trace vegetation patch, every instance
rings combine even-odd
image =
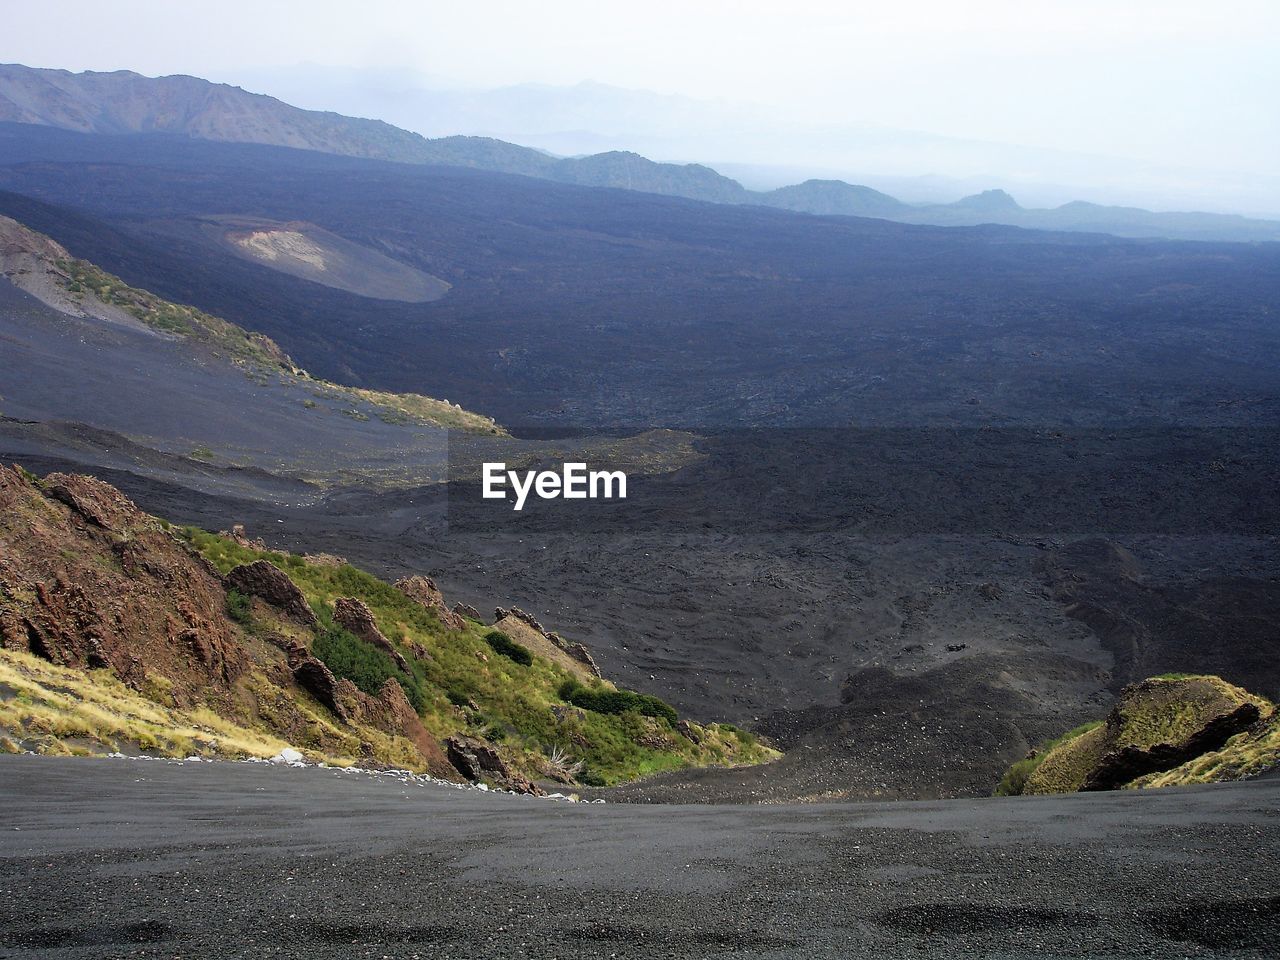
[[[1280,763],[1280,722],[1271,703],[1215,676],[1176,673],[1151,678],[1124,689],[1106,721],[1087,724],[1043,745],[1007,770],[995,792],[1002,795],[1059,793],[1087,789],[1137,788],[1214,782],[1253,776]]]
[[[127,687],[107,670],[84,670],[62,667],[26,653],[0,650],[0,726],[15,745],[34,752],[63,754],[150,753],[159,755],[233,758],[273,756],[288,745],[280,738],[230,722],[206,707],[184,710],[168,706]],[[163,686],[161,678],[154,678],[153,686]]]
[[[1051,753],[1062,745],[1072,742],[1102,726],[1102,721],[1089,721],[1051,740],[1047,740],[1017,762],[1009,766],[996,789],[996,796],[1017,796],[1024,791],[1028,781],[1038,770]],[[1082,756],[1087,755],[1084,750],[1070,756]]]
[[[487,633],[484,639],[494,651],[523,666],[532,666],[533,658],[529,650],[500,631],[494,630]]]
[[[673,726],[679,721],[678,715],[673,707],[656,697],[627,690],[585,687],[574,678],[563,683],[558,691],[561,698],[583,709],[605,714],[621,715],[630,712],[645,716],[664,719]],[[735,735],[742,732],[735,727],[729,729]]]
[[[197,341],[245,365],[245,374],[262,385],[270,382],[268,370],[305,383],[319,395],[350,404],[355,402],[372,408],[385,424],[427,425],[497,436],[508,435],[493,419],[465,410],[458,405],[416,394],[402,394],[344,386],[309,377],[271,338],[190,306],[172,303],[146,290],[136,288],[87,261],[75,258],[62,258],[52,262],[64,288],[77,299],[90,295],[104,304],[121,310],[158,332]],[[346,406],[341,413],[360,422],[369,422],[371,414],[357,406]],[[194,460],[210,460],[214,454],[205,447],[198,447],[191,455]]]
[[[537,654],[491,627],[469,621],[462,631],[444,626],[435,612],[415,602],[394,587],[350,565],[313,564],[296,555],[250,548],[227,538],[191,528],[174,530],[224,574],[239,565],[263,558],[283,570],[302,591],[322,623],[312,640],[312,651],[334,672],[374,695],[388,676],[398,679],[428,730],[439,738],[457,733],[486,737],[500,744],[508,758],[529,777],[543,777],[551,756],[572,757],[568,766],[582,783],[608,785],[669,769],[700,765],[740,765],[768,761],[779,755],[747,732],[727,727],[694,725],[697,742],[670,729],[679,720],[675,710],[657,698],[629,691],[616,691],[604,680],[590,687],[582,686],[568,667]],[[337,597],[357,597],[367,605],[380,631],[400,650],[412,674],[400,670],[386,653],[333,626],[330,611]]]
[[[422,712],[427,700],[419,677],[403,673],[386,652],[361,639],[331,620],[331,615],[321,611],[321,627],[316,633],[311,652],[328,667],[336,677],[348,679],[364,692],[376,697],[388,679],[396,679],[404,689],[406,696],[416,711]]]

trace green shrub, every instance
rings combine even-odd
[[[1033,757],[1026,757],[1015,762],[1005,772],[995,790],[995,796],[1016,796],[1021,795],[1027,780],[1036,769],[1043,758],[1040,754]]]
[[[363,640],[331,621],[321,621],[311,652],[326,665],[338,678],[346,678],[367,694],[377,696],[386,680],[392,677],[398,681],[415,711],[421,713],[425,704],[424,692],[419,679],[400,670],[387,653]]]
[[[533,658],[529,650],[503,633],[497,630],[488,632],[484,639],[494,651],[523,666],[532,666]]]
[[[582,709],[600,713],[617,715],[632,712],[647,716],[664,719],[673,726],[678,722],[678,714],[670,705],[656,697],[625,690],[592,689],[583,686],[575,680],[568,680],[561,684],[558,693],[562,699]]]
[[[226,599],[226,610],[229,617],[235,622],[246,628],[252,626],[251,599],[233,588],[227,592]]]

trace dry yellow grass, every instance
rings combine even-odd
[[[1268,721],[1257,730],[1240,733],[1228,740],[1222,749],[1203,755],[1172,770],[1140,778],[1127,786],[1140,788],[1174,786],[1245,779],[1261,773],[1280,764],[1280,714],[1273,710]]]
[[[61,667],[28,654],[0,650],[0,728],[14,744],[50,753],[144,752],[167,756],[237,757],[272,757],[289,744],[277,738],[233,724],[204,707],[185,711],[159,704],[132,690],[105,671],[83,671]]]

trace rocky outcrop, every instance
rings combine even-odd
[[[448,607],[441,591],[429,576],[415,575],[397,581],[394,586],[409,598],[437,615],[443,625],[450,629],[459,630],[467,629],[463,616]]]
[[[1159,742],[1145,746],[1130,744],[1106,752],[1088,774],[1080,787],[1081,791],[1113,790],[1148,774],[1170,770],[1209,752],[1221,749],[1230,738],[1251,728],[1260,719],[1261,711],[1255,703],[1245,702],[1226,712],[1212,716],[1173,742]],[[1115,719],[1114,711],[1106,723],[1124,723],[1123,718]]]
[[[318,625],[318,620],[302,592],[284,571],[264,559],[232,568],[225,578],[226,586],[248,596],[257,597],[302,624],[313,627]]]
[[[535,632],[597,679],[601,677],[601,672],[587,648],[581,643],[567,640],[554,632],[547,631],[536,618],[521,609],[497,607],[495,611],[495,625],[500,627],[503,622],[517,621]]]
[[[219,535],[231,540],[239,546],[249,549],[265,552],[268,548],[265,542],[260,538],[248,538],[244,524],[233,524],[230,531],[219,531]]]
[[[444,741],[448,758],[453,767],[468,780],[474,783],[491,782],[502,788],[525,794],[540,795],[544,792],[527,778],[511,769],[492,744],[475,738],[460,736],[451,736]]]
[[[430,773],[438,777],[454,780],[458,779],[455,767],[450,763],[438,741],[426,729],[407,698],[401,685],[392,677],[383,683],[378,699],[384,710],[388,726],[412,742],[426,762]]]
[[[1124,688],[1104,723],[1075,734],[1040,756],[1034,752],[1027,759],[1038,762],[1026,778],[1020,792],[1032,794],[1106,790],[1128,786],[1142,778],[1172,770],[1223,748],[1232,737],[1255,728],[1267,703],[1244,690],[1213,676],[1171,676],[1148,679]]]
[[[144,513],[117,489],[90,477],[54,473],[42,481],[21,470],[0,466],[0,648],[25,655],[4,657],[21,670],[36,670],[29,657],[43,658],[65,671],[43,665],[51,698],[65,698],[64,679],[76,669],[107,670],[138,692],[127,693],[94,677],[88,685],[109,690],[104,702],[154,704],[177,739],[164,744],[190,750],[189,727],[204,709],[245,730],[282,738],[318,754],[426,770],[434,776],[462,782],[463,777],[420,718],[401,681],[389,677],[372,693],[341,677],[308,649],[316,635],[304,624],[319,626],[305,595],[283,570],[264,560],[241,565],[224,577],[168,525]],[[406,673],[411,666],[378,628],[372,612],[362,599],[346,597],[335,602],[334,621],[388,653]],[[475,763],[488,782],[531,793],[535,788],[494,750],[478,740]],[[119,724],[106,724],[88,736],[95,744],[113,750],[157,742],[148,732],[122,734]],[[272,623],[255,615],[251,631],[237,619],[243,604],[228,604],[229,589],[253,597],[258,615],[266,603],[285,614]],[[212,732],[201,750],[218,749]]]
[[[544,635],[556,646],[569,656],[583,665],[593,675],[599,679],[602,675],[599,668],[586,646],[579,642],[569,641],[554,632],[550,632]]]
[[[332,685],[333,696],[339,705],[347,722],[375,728],[390,735],[402,737],[410,741],[424,761],[429,773],[438,778],[461,782],[462,777],[449,760],[437,739],[425,728],[398,681],[388,677],[375,697],[366,693],[345,677]]]
[[[338,693],[338,681],[326,665],[316,657],[304,656],[292,668],[292,676],[299,686],[310,693],[339,719],[345,723],[350,719],[349,714]]]
[[[334,622],[366,642],[382,650],[392,657],[398,667],[406,672],[410,672],[409,663],[393,643],[380,631],[368,606],[361,599],[344,597],[334,600]]]
[[[480,623],[484,623],[482,614],[474,607],[464,603],[458,602],[453,605],[452,612],[460,617]]]
[[[245,669],[249,658],[225,612],[225,594],[216,572],[112,486],[90,477],[54,473],[40,483],[18,470],[0,466],[0,646],[34,654],[62,666],[108,669],[130,686],[141,687],[149,674],[163,675],[179,705],[225,695]]]

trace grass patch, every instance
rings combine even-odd
[[[227,592],[226,603],[227,615],[235,622],[246,628],[253,627],[252,606],[251,599],[233,588]]]
[[[1027,782],[1054,749],[1096,729],[1103,723],[1095,720],[1087,722],[1053,739],[1044,742],[1035,748],[1029,756],[1017,761],[1006,770],[995,790],[996,796],[1014,796],[1022,794]]]
[[[8,737],[40,752],[72,752],[55,745],[69,739],[96,745],[103,752],[145,752],[168,756],[241,757],[272,757],[288,744],[271,735],[229,722],[206,708],[180,710],[155,701],[129,688],[104,669],[88,671],[58,666],[26,653],[0,650],[0,685],[7,693],[0,701],[0,727],[7,731]]]

